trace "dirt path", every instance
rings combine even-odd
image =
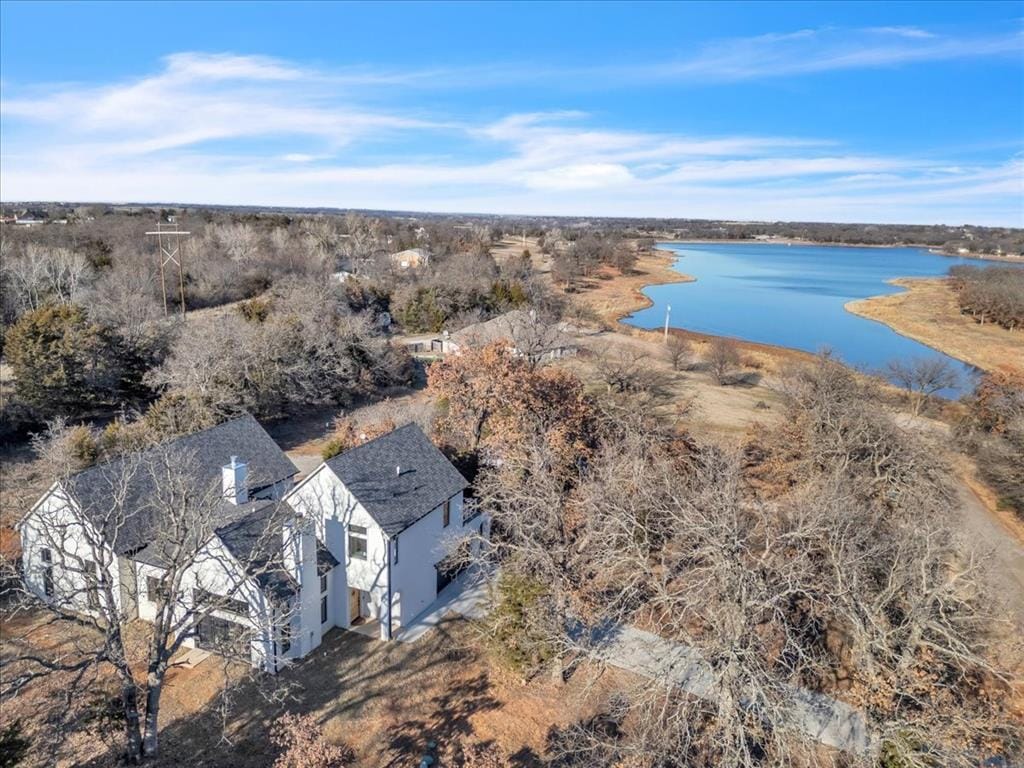
[[[997,600],[1004,602],[1007,613],[1015,622],[1020,632],[1024,633],[1024,543],[1018,539],[1014,532],[1008,529],[999,516],[992,514],[981,498],[965,483],[958,483],[958,494],[961,504],[962,533],[965,540],[974,546],[990,564],[993,590]]]

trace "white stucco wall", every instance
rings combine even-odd
[[[341,589],[335,587],[342,569],[336,568],[330,577],[329,621],[321,626],[319,577],[316,572],[316,542],[311,529],[302,535],[282,534],[297,543],[292,560],[292,574],[302,587],[299,604],[284,608],[284,613],[271,604],[254,581],[243,578],[240,565],[216,538],[211,540],[197,556],[193,564],[182,576],[179,592],[183,607],[177,612],[180,619],[196,588],[248,602],[249,617],[222,610],[213,611],[212,616],[247,625],[254,638],[251,644],[251,662],[274,672],[275,640],[280,640],[276,627],[287,616],[293,628],[291,650],[286,654],[279,653],[278,661],[304,656],[320,644],[322,633],[345,614],[336,605],[336,595],[343,591],[344,573],[340,575]],[[138,617],[150,621],[155,618],[156,604],[148,599],[146,576],[162,577],[160,568],[116,556],[79,514],[77,506],[55,485],[18,525],[22,546],[23,575],[27,589],[45,600],[42,553],[44,547],[51,550],[55,599],[68,603],[66,607],[81,613],[90,613],[82,568],[86,560],[105,565],[117,606],[130,618]],[[260,493],[259,498],[282,498],[291,487],[291,480],[284,480]],[[184,641],[185,646],[194,647],[196,641],[191,636]]]
[[[398,562],[392,564],[392,590],[397,596],[396,628],[408,623],[425,609],[436,598],[436,574],[435,565],[452,551],[471,528],[463,528],[462,521],[463,495],[461,491],[451,499],[450,522],[447,528],[443,526],[443,504],[397,535],[399,553]]]
[[[54,488],[45,495],[19,525],[22,550],[23,577],[27,588],[41,599],[50,600],[45,596],[42,554],[43,549],[51,550],[54,593],[52,599],[65,608],[91,614],[85,589],[86,579],[84,570],[87,560],[96,563],[98,569],[103,569],[112,587],[116,610],[120,610],[123,604],[131,614],[133,607],[130,593],[126,598],[122,594],[121,570],[116,556],[95,531],[80,515],[76,505],[58,488]]]
[[[331,602],[332,625],[349,627],[349,588],[363,590],[369,594],[370,617],[386,621],[388,588],[388,559],[394,556],[394,544],[328,466],[322,465],[290,494],[287,500],[298,513],[312,517],[316,524],[317,534],[344,567],[336,569]],[[476,518],[464,527],[462,523],[463,495],[461,491],[451,499],[449,527],[442,526],[443,503],[398,535],[399,559],[391,565],[392,626],[395,631],[421,613],[436,597],[436,577],[435,564],[452,551],[459,540],[478,529],[483,517]],[[348,531],[351,524],[365,527],[367,531],[367,555],[365,559],[353,558],[348,550]]]

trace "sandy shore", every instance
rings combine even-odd
[[[898,293],[867,298],[847,303],[844,307],[853,314],[883,323],[898,333],[922,343],[959,360],[987,371],[1024,369],[1024,332],[1007,330],[994,324],[979,324],[961,313],[953,291],[945,278],[896,278],[888,283],[907,289]]]
[[[622,322],[628,315],[652,305],[652,301],[642,292],[644,288],[662,284],[695,282],[696,278],[672,268],[679,255],[666,250],[658,249],[638,259],[633,275],[621,275],[611,270],[591,282],[574,295],[574,300],[590,308],[609,326],[621,333],[649,339],[661,339],[662,331],[641,329]],[[791,348],[749,341],[735,337],[737,347],[751,363],[764,370],[776,372],[792,362],[812,360],[814,356],[807,352]],[[672,327],[670,333],[687,339],[693,343],[698,354],[702,354],[717,336]]]
[[[638,258],[632,273],[623,275],[609,268],[581,286],[574,296],[575,301],[590,308],[608,325],[614,326],[625,316],[651,305],[652,301],[641,292],[647,286],[673,283],[692,282],[696,279],[671,268],[677,257],[668,251],[656,250]]]

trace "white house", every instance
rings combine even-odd
[[[424,610],[453,575],[451,554],[473,532],[486,535],[483,517],[463,520],[465,480],[415,425],[403,427],[325,462],[298,486],[294,486],[295,466],[251,416],[247,416],[82,471],[54,484],[19,523],[25,586],[40,598],[68,612],[154,621],[165,595],[174,594],[172,616],[182,626],[183,645],[218,652],[229,651],[272,673],[316,648],[331,627],[353,628],[380,620],[380,638],[389,640],[401,624]],[[160,469],[181,466],[186,481],[178,495],[167,493]],[[114,605],[107,605],[107,590],[97,586],[109,584]]]
[[[464,560],[458,556],[460,547],[476,546],[489,534],[487,517],[474,513],[463,497],[468,483],[415,424],[408,424],[327,460],[286,496],[290,506],[315,524],[316,537],[343,566],[335,570],[331,587],[336,598],[330,601],[328,624],[348,628],[377,622],[381,640],[389,640],[427,608],[456,573]]]
[[[19,523],[24,583],[33,594],[65,611],[130,619],[153,620],[164,595],[174,592],[174,621],[181,624],[184,646],[224,651],[226,641],[236,640],[233,650],[269,671],[276,671],[283,661],[311,651],[310,633],[290,632],[300,606],[319,605],[323,578],[338,564],[282,498],[293,486],[296,468],[254,418],[247,416],[91,467],[55,483]],[[107,593],[99,584],[110,584],[114,605],[106,605]],[[174,469],[175,480],[166,480],[160,471]],[[166,511],[173,499],[176,513]]]

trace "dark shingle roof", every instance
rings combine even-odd
[[[144,463],[134,471],[129,471],[136,461],[166,450],[186,467],[196,494],[220,494],[221,471],[234,455],[247,463],[250,489],[267,486],[293,476],[299,470],[251,415],[247,414],[223,424],[164,443],[141,453],[120,457],[82,471],[69,478],[67,488],[90,520],[108,522],[105,533],[118,553],[134,551],[147,544],[152,535],[159,511],[147,502],[154,496],[156,479],[146,470]],[[124,498],[117,505],[126,517],[112,530],[109,522],[114,493]],[[234,505],[224,504],[225,511]],[[123,488],[116,489],[128,478]]]
[[[227,524],[216,529],[216,534],[230,553],[242,564],[250,567],[262,589],[281,597],[288,597],[297,593],[298,587],[291,575],[285,570],[282,559],[283,539],[283,525],[286,519],[294,517],[295,513],[286,502],[266,500],[237,506],[225,501],[226,506],[234,506],[240,515]]]
[[[468,486],[468,482],[430,441],[416,424],[408,424],[332,458],[325,463],[388,535],[395,535]]]
[[[283,565],[283,525],[287,520],[298,516],[285,501],[259,500],[237,505],[225,500],[221,504],[220,513],[223,523],[213,531],[229,553],[252,573],[263,590],[281,598],[286,598],[298,593],[298,585]],[[134,560],[159,567],[166,567],[167,563],[163,556],[161,542],[152,542],[132,556]],[[323,543],[317,538],[316,544],[317,574],[323,575],[339,564]],[[203,544],[198,538],[210,535],[198,532],[194,547]]]

